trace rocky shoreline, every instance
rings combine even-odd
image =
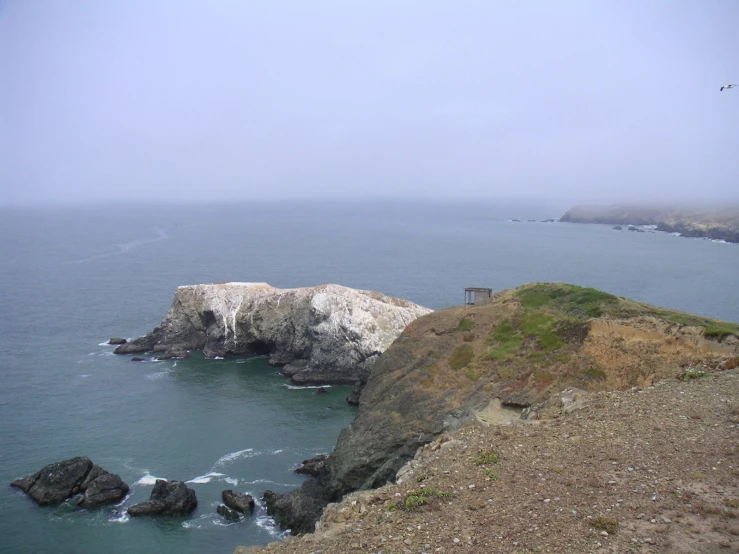
[[[655,230],[671,233],[678,233],[683,237],[706,238],[739,244],[739,207],[705,208],[687,208],[672,206],[645,206],[626,204],[618,205],[582,205],[571,208],[560,218],[561,222],[604,224],[622,226],[654,226]]]

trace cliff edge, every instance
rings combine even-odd
[[[284,527],[298,533],[312,532],[325,506],[356,490],[372,489],[394,481],[400,468],[414,457],[419,448],[451,432],[469,425],[491,425],[540,419],[558,408],[552,399],[565,389],[587,392],[647,387],[662,379],[677,377],[707,367],[716,367],[739,354],[739,325],[659,308],[587,288],[561,284],[533,284],[496,294],[489,305],[474,307],[455,307],[433,312],[412,322],[374,365],[362,393],[357,419],[341,433],[334,451],[315,477],[310,478],[301,488],[284,495],[271,495],[269,508]]]
[[[202,350],[206,357],[234,355],[269,355],[270,363],[282,367],[282,372],[298,383],[340,383],[351,384],[365,378],[375,360],[413,320],[432,311],[408,301],[383,295],[374,291],[357,290],[332,284],[292,289],[277,289],[265,283],[223,283],[178,287],[169,311],[160,325],[147,335],[120,346],[114,351],[118,354],[159,352],[165,357],[183,357],[191,350]]]

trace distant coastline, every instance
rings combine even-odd
[[[618,204],[614,205],[579,205],[570,209],[560,218],[560,222],[622,225],[656,225],[656,230],[672,233],[678,233],[682,236],[714,239],[739,244],[739,205],[727,207],[706,207],[692,208],[676,206],[650,206],[634,204]]]

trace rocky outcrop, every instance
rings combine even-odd
[[[361,396],[356,420],[341,432],[334,452],[299,489],[283,495],[265,492],[265,499],[269,512],[294,533],[311,532],[324,507],[352,491],[375,488],[395,479],[399,469],[413,457],[418,449],[443,434],[470,424],[491,425],[538,417],[540,410],[550,409],[552,397],[564,390],[593,391],[645,386],[660,379],[680,376],[681,364],[697,365],[700,360],[733,358],[739,354],[739,347],[733,338],[739,335],[739,325],[674,312],[623,299],[594,289],[558,284],[534,284],[496,294],[487,306],[450,308],[432,313],[413,322],[374,365]],[[565,401],[557,396],[555,404],[564,407]]]
[[[586,205],[576,206],[567,211],[559,220],[563,222],[627,225],[650,225],[661,231],[679,234],[686,237],[700,237],[739,243],[739,207],[691,206],[651,206],[620,204],[616,205]]]
[[[222,499],[225,505],[229,508],[250,516],[253,512],[255,507],[255,502],[252,496],[248,494],[235,492],[231,489],[222,491]]]
[[[238,512],[226,506],[221,504],[216,509],[217,513],[223,517],[227,520],[233,522],[238,522],[240,519]]]
[[[372,292],[331,285],[294,289],[276,289],[265,283],[226,283],[178,287],[168,314],[159,326],[147,335],[118,347],[116,353],[162,352],[161,357],[182,357],[189,350],[202,350],[206,357],[234,355],[268,355],[272,364],[282,367],[283,373],[297,383],[354,383],[362,376],[366,376],[375,360],[395,339],[410,322],[431,311],[407,301]]]
[[[329,456],[326,454],[322,454],[312,458],[304,460],[300,466],[295,469],[295,473],[308,475],[317,477],[323,468]]]
[[[158,479],[153,488],[149,500],[134,505],[128,508],[128,514],[135,517],[145,515],[163,515],[167,516],[182,515],[186,515],[194,511],[197,506],[197,499],[194,490],[188,487],[182,481],[173,481],[167,482],[166,480]]]
[[[80,507],[87,508],[118,501],[125,497],[129,489],[128,485],[120,479],[119,475],[111,474],[101,467],[94,464],[88,457],[77,457],[72,459],[49,464],[33,475],[12,482],[11,486],[21,489],[26,493],[39,505],[57,504],[80,493],[84,493],[79,503]]]
[[[111,345],[121,345],[127,343],[127,339],[118,337],[114,337],[109,339],[108,344]]]
[[[118,502],[124,498],[129,490],[128,485],[116,474],[106,472],[90,481],[84,488],[84,493],[82,498],[79,503],[79,507],[84,508],[89,508],[104,504]]]

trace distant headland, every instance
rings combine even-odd
[[[560,218],[561,222],[606,224],[617,225],[655,225],[657,230],[678,234],[688,237],[700,237],[739,243],[739,204],[721,207],[711,206],[681,206],[626,204],[616,204],[612,205],[579,205],[570,209]]]

